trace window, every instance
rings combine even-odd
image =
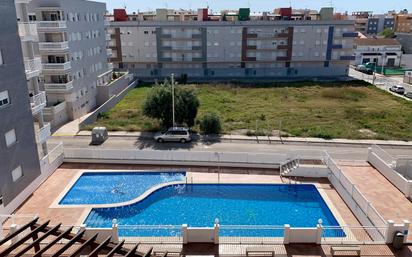
[[[5,91],[0,92],[0,108],[8,105],[9,103],[10,105],[9,94],[8,96],[8,92],[7,90]]]
[[[5,133],[6,146],[9,147],[16,143],[17,139],[16,141],[16,137],[15,130],[13,129]]]
[[[17,182],[16,181],[23,176],[23,174],[21,166],[18,167],[11,172],[12,174],[12,176],[13,182]]]
[[[0,65],[3,65],[5,63],[3,61],[2,50],[0,50]]]

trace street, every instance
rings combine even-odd
[[[337,159],[354,160],[366,160],[367,152],[367,145],[348,145],[331,143],[323,144],[293,143],[282,144],[277,142],[273,143],[266,142],[262,143],[257,143],[256,141],[226,140],[226,139],[219,142],[195,142],[183,144],[179,143],[156,143],[154,140],[135,137],[110,137],[105,143],[100,146],[93,146],[89,145],[91,140],[90,136],[58,137],[54,136],[47,142],[50,144],[55,144],[63,142],[65,148],[93,148],[116,149],[156,150],[170,151],[175,150],[202,151],[225,152],[271,153],[276,154],[287,154],[292,156],[311,157],[319,157],[325,150],[333,157]],[[408,156],[412,157],[412,147],[404,146],[385,146],[384,149],[394,156]]]
[[[390,91],[389,90],[390,87],[394,85],[400,85],[404,87],[405,89],[405,93],[407,92],[411,92],[412,90],[412,85],[403,82],[400,76],[391,77],[387,77],[378,73],[377,72],[375,80],[374,85],[381,89],[385,90],[399,97],[412,101],[412,99],[407,98],[399,94],[394,93]],[[356,78],[360,80],[363,80],[372,84],[373,82],[373,75],[369,75],[355,70],[352,66],[349,70],[349,76]]]

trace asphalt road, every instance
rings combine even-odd
[[[394,85],[400,85],[404,86],[406,92],[408,92],[412,91],[412,85],[405,83],[403,83],[401,79],[394,78],[388,77],[378,74],[377,73],[375,80],[374,85],[395,95],[411,101],[412,101],[412,99],[407,98],[399,94],[394,93],[390,91],[389,90],[390,87]],[[373,82],[373,75],[369,75],[361,72],[359,72],[352,68],[350,68],[349,72],[349,76],[371,83]]]
[[[324,144],[292,143],[285,144],[277,143],[258,143],[255,141],[237,141],[225,140],[218,142],[195,142],[183,144],[179,143],[157,143],[152,140],[145,139],[141,139],[137,137],[111,137],[105,143],[100,146],[90,146],[90,136],[59,137],[53,136],[47,143],[54,144],[61,142],[68,148],[93,148],[116,149],[156,150],[170,151],[175,150],[203,151],[224,152],[237,152],[260,153],[287,154],[291,156],[314,157],[318,157],[322,155],[324,151],[328,151],[331,156],[337,159],[354,160],[366,160],[368,146],[362,145],[352,145],[336,144],[332,143]],[[412,147],[403,146],[397,147],[385,146],[384,149],[394,156],[408,156],[412,157]]]

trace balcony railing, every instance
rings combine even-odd
[[[69,45],[67,41],[63,41],[65,42],[40,42],[39,45],[39,49],[42,51],[65,51],[69,50]]]
[[[114,66],[113,67],[113,63],[108,63],[108,70],[113,70]]]
[[[63,31],[67,29],[67,25],[66,21],[38,21],[37,25],[38,31],[44,32],[55,31],[60,32],[58,31]]]
[[[68,62],[62,63],[43,63],[43,72],[48,73],[53,73],[66,72],[70,70],[71,68],[71,64],[68,60]]]
[[[38,41],[37,24],[34,22],[18,22],[19,35],[22,40],[25,41],[30,40],[34,41]]]
[[[42,67],[41,62],[41,58],[39,57],[35,57],[37,58],[25,60],[24,63],[26,75],[27,79],[29,79],[36,76],[39,76],[41,72]]]
[[[44,126],[37,131],[36,136],[36,141],[39,143],[43,143],[47,141],[47,140],[51,135],[50,127],[51,129],[50,123],[46,123],[45,126]]]
[[[72,88],[73,90],[73,81],[69,81],[71,82],[63,83],[46,83],[44,84],[46,92],[66,92],[71,90]]]
[[[39,112],[44,108],[46,107],[46,96],[45,92],[40,92],[40,93],[31,97],[30,98],[30,102],[33,116]]]
[[[106,34],[106,41],[110,41],[111,39],[111,34]]]
[[[111,57],[113,53],[112,49],[106,49],[107,53],[107,56],[110,57]]]

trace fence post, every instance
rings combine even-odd
[[[1,241],[4,237],[3,232],[3,223],[1,219],[0,220],[0,239]]]
[[[183,224],[182,227],[182,238],[183,242],[181,243],[186,244],[188,243],[188,226],[187,224]]]
[[[220,227],[219,223],[215,223],[214,226],[214,244],[219,244],[219,233]]]
[[[404,239],[404,243],[406,243],[408,236],[410,224],[410,221],[408,220],[403,220],[404,226],[404,230],[403,232],[405,236]]]
[[[286,245],[289,244],[290,240],[290,226],[289,224],[285,224],[284,227],[284,239],[283,243]]]
[[[323,231],[323,227],[321,223],[318,223],[316,229],[317,227],[317,231],[316,236],[317,236],[316,240],[316,244],[321,244],[322,237]]]
[[[119,235],[117,219],[113,219],[112,222],[112,242],[117,243],[119,242]]]
[[[393,239],[394,229],[394,221],[392,220],[387,220],[388,225],[385,237],[385,241],[387,244],[392,243]]]
[[[18,227],[18,225],[13,223],[13,224],[10,225],[10,229],[9,233],[11,234],[17,231]],[[17,242],[19,239],[19,235],[16,236],[11,239],[11,243],[13,244]]]

